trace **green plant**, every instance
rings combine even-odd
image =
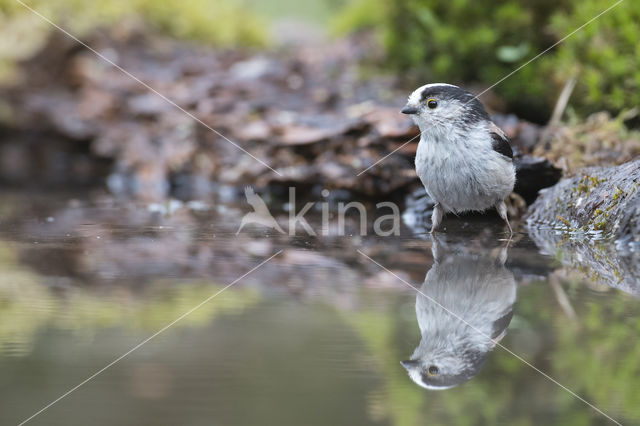
[[[387,51],[387,65],[413,84],[431,81],[443,81],[489,87],[603,11],[608,5],[596,0],[515,0],[495,0],[476,2],[469,0],[402,0],[372,4],[363,0],[351,0],[334,25],[340,33],[371,27]],[[500,83],[495,90],[515,112],[539,121],[547,119],[561,88],[570,77],[578,77],[578,84],[570,103],[578,112],[587,113],[606,108],[615,112],[637,105],[640,100],[640,49],[637,23],[640,19],[640,2],[625,1],[574,34],[558,46]]]
[[[552,67],[554,79],[558,84],[566,80],[572,75],[578,75],[578,84],[572,98],[575,105],[579,106],[582,111],[591,112],[604,108],[616,112],[639,105],[640,101],[640,34],[638,30],[640,19],[640,1],[624,1],[586,26],[564,42],[555,54],[545,60]],[[552,17],[550,27],[558,38],[585,23],[603,11],[607,7],[602,1],[592,0],[577,1],[575,0],[570,13],[564,11],[555,13]]]

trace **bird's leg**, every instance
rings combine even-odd
[[[507,209],[506,205],[504,201],[500,201],[496,206],[496,209],[499,215],[506,223],[508,227],[510,233],[510,237],[514,235],[513,234],[512,228],[509,222],[507,213]]]
[[[440,203],[436,203],[432,214],[432,227],[430,233],[433,234],[438,226],[441,224],[444,212],[442,207]]]
[[[511,240],[511,238],[510,238],[505,246],[500,249],[498,257],[499,264],[503,267],[508,259],[508,247]]]
[[[431,237],[432,243],[432,256],[435,263],[440,263],[440,261],[444,258],[445,252],[446,251],[442,243],[435,233],[433,233]]]

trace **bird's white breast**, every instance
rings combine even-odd
[[[434,132],[424,132],[418,145],[415,164],[417,173],[430,196],[448,211],[459,212],[471,210],[484,210],[491,207],[508,196],[512,190],[515,182],[515,171],[511,160],[493,150],[491,137],[486,129],[479,128],[465,133],[441,134]]]

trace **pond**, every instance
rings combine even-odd
[[[503,226],[497,218],[448,217],[437,239],[403,224],[399,235],[287,235],[254,225],[236,233],[246,207],[232,202],[141,204],[76,194],[15,194],[4,192],[0,204],[0,424],[91,425],[242,425],[387,424],[392,425],[599,424],[640,422],[640,340],[640,306],[633,267],[638,253],[621,254],[607,242],[575,242],[563,236],[545,240],[516,222],[514,239],[506,241]],[[321,217],[307,219],[319,229]],[[587,257],[585,247],[601,247]]]

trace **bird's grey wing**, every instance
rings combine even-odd
[[[498,126],[493,123],[491,123],[490,133],[492,138],[492,149],[500,154],[512,159],[513,157],[513,152],[509,140],[502,130]]]
[[[507,313],[498,319],[493,323],[492,330],[492,334],[491,338],[499,340],[505,335],[506,330],[510,323],[513,316],[513,310],[510,309]]]

